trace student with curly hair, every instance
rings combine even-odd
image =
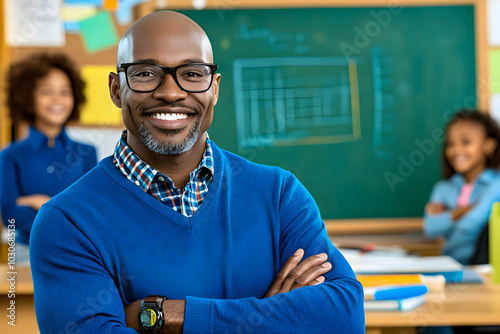
[[[475,111],[462,110],[457,112],[448,123],[446,131],[446,139],[444,145],[443,179],[436,184],[432,192],[429,203],[425,206],[424,231],[428,237],[444,237],[446,241],[443,251],[444,255],[450,255],[463,264],[468,264],[474,252],[479,235],[488,223],[488,218],[493,202],[500,200],[500,173],[498,169],[500,162],[500,130],[498,125],[488,114]]]
[[[84,83],[73,63],[68,57],[62,54],[50,54],[42,53],[30,57],[12,65],[7,78],[8,90],[8,105],[13,122],[27,122],[30,126],[29,136],[22,141],[14,142],[0,153],[0,210],[5,224],[15,222],[16,236],[16,249],[17,263],[27,259],[27,247],[34,218],[41,206],[53,196],[65,189],[97,164],[96,151],[94,147],[73,141],[68,136],[65,130],[65,126],[69,120],[79,119],[80,108],[85,99],[83,92]]]

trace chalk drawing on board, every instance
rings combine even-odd
[[[238,145],[242,147],[261,146],[288,146],[325,144],[357,141],[361,139],[359,100],[356,60],[351,58],[348,62],[344,57],[279,57],[267,58],[237,59],[233,63],[234,87]]]
[[[394,133],[395,111],[394,107],[395,97],[392,91],[393,86],[391,68],[392,58],[383,55],[384,51],[382,47],[372,47],[372,62],[374,89],[374,106],[373,137],[372,144],[376,156],[382,158],[387,158],[392,156],[394,151],[395,137]]]

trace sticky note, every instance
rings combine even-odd
[[[65,22],[71,21],[72,22],[78,22],[89,18],[97,14],[98,11],[96,6],[64,6],[62,10],[62,15]]]
[[[109,10],[116,10],[117,8],[118,1],[116,0],[104,0],[103,4],[103,8]]]
[[[111,100],[108,85],[108,76],[110,72],[116,72],[116,65],[87,65],[82,67],[81,71],[82,77],[86,83],[85,94],[87,101],[82,110],[80,118],[80,122],[87,125],[106,126],[110,126],[114,125],[119,126],[123,125],[121,110],[115,106]]]
[[[103,0],[66,0],[64,1],[66,5],[70,4],[75,5],[88,5],[101,6]]]
[[[490,88],[491,94],[493,94],[500,93],[500,50],[498,49],[492,49],[494,50],[490,50],[489,55],[490,77]]]
[[[108,11],[102,11],[94,16],[85,20],[79,22],[80,29],[85,46],[88,52],[92,53],[113,46],[118,42],[118,38],[111,15]]]

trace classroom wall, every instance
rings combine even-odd
[[[102,93],[88,104],[98,107],[92,108],[88,118],[79,124],[73,124],[69,131],[72,136],[86,142],[94,144],[98,149],[99,157],[104,157],[111,153],[117,138],[123,126],[120,121],[121,115],[111,104],[106,92],[107,73],[113,69],[116,52],[116,45],[94,52],[88,52],[81,34],[66,33],[66,46],[62,48],[47,48],[42,50],[52,51],[63,51],[69,54],[89,77],[95,78],[89,84],[89,89]],[[475,9],[476,25],[475,37],[476,41],[476,72],[477,76],[476,85],[478,89],[478,106],[483,109],[488,109],[490,96],[488,64],[488,55],[489,49],[486,42],[486,1],[480,0],[444,0],[440,1],[432,0],[403,0],[394,2],[371,0],[358,0],[350,1],[338,0],[334,2],[325,0],[303,1],[262,1],[256,0],[212,1],[208,0],[204,8],[217,10],[222,17],[238,9],[247,8],[302,7],[344,7],[348,6],[359,7],[376,6],[380,7],[409,6],[474,5]],[[147,1],[137,6],[133,10],[134,18],[138,18],[155,10],[164,8],[164,4],[168,4],[168,9],[193,9],[193,3],[198,5],[204,1],[172,0],[174,1]],[[10,47],[4,49],[10,63],[27,56],[42,49],[38,48],[16,48]],[[112,23],[118,36],[122,35],[129,25],[119,23],[116,17],[112,14]],[[2,145],[7,142],[9,127],[7,120],[1,124],[2,134]],[[105,85],[98,89],[94,87],[99,83]],[[106,107],[101,101],[107,100]],[[5,108],[1,109],[5,116]],[[114,15],[113,10],[108,11]],[[19,135],[23,134],[21,129]]]

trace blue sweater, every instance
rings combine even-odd
[[[455,174],[448,180],[442,180],[437,183],[433,190],[429,201],[444,204],[449,210],[440,214],[432,215],[425,214],[424,221],[424,232],[429,237],[444,237],[446,240],[443,251],[443,254],[451,256],[463,264],[468,264],[476,246],[477,239],[483,228],[487,225],[489,216],[493,202],[500,201],[500,172],[488,168],[481,173],[478,177],[472,193],[470,202],[474,204],[473,208],[455,222],[452,220],[450,210],[457,208],[457,201],[461,188],[465,181],[463,176],[459,174]]]
[[[124,306],[152,294],[164,295],[172,299],[186,299],[184,333],[364,333],[363,290],[345,259],[330,242],[316,205],[311,196],[293,175],[278,168],[258,165],[220,149],[213,144],[215,174],[209,190],[198,211],[189,219],[147,194],[121,174],[108,158],[72,186],[43,206],[35,221],[31,237],[30,254],[34,286],[37,319],[41,333],[136,333],[125,325]],[[326,251],[333,266],[322,285],[305,287],[268,298],[262,299],[281,267],[299,247],[305,250],[304,258]]]
[[[28,244],[31,228],[37,212],[32,207],[15,205],[18,197],[36,194],[42,194],[52,197],[68,187],[97,164],[96,151],[94,147],[76,142],[71,140],[63,128],[59,136],[55,138],[54,147],[49,147],[47,137],[31,126],[29,136],[26,140],[13,143],[0,153],[0,209],[5,225],[10,220],[14,219],[16,223],[16,230],[17,234],[16,241],[23,244]]]

